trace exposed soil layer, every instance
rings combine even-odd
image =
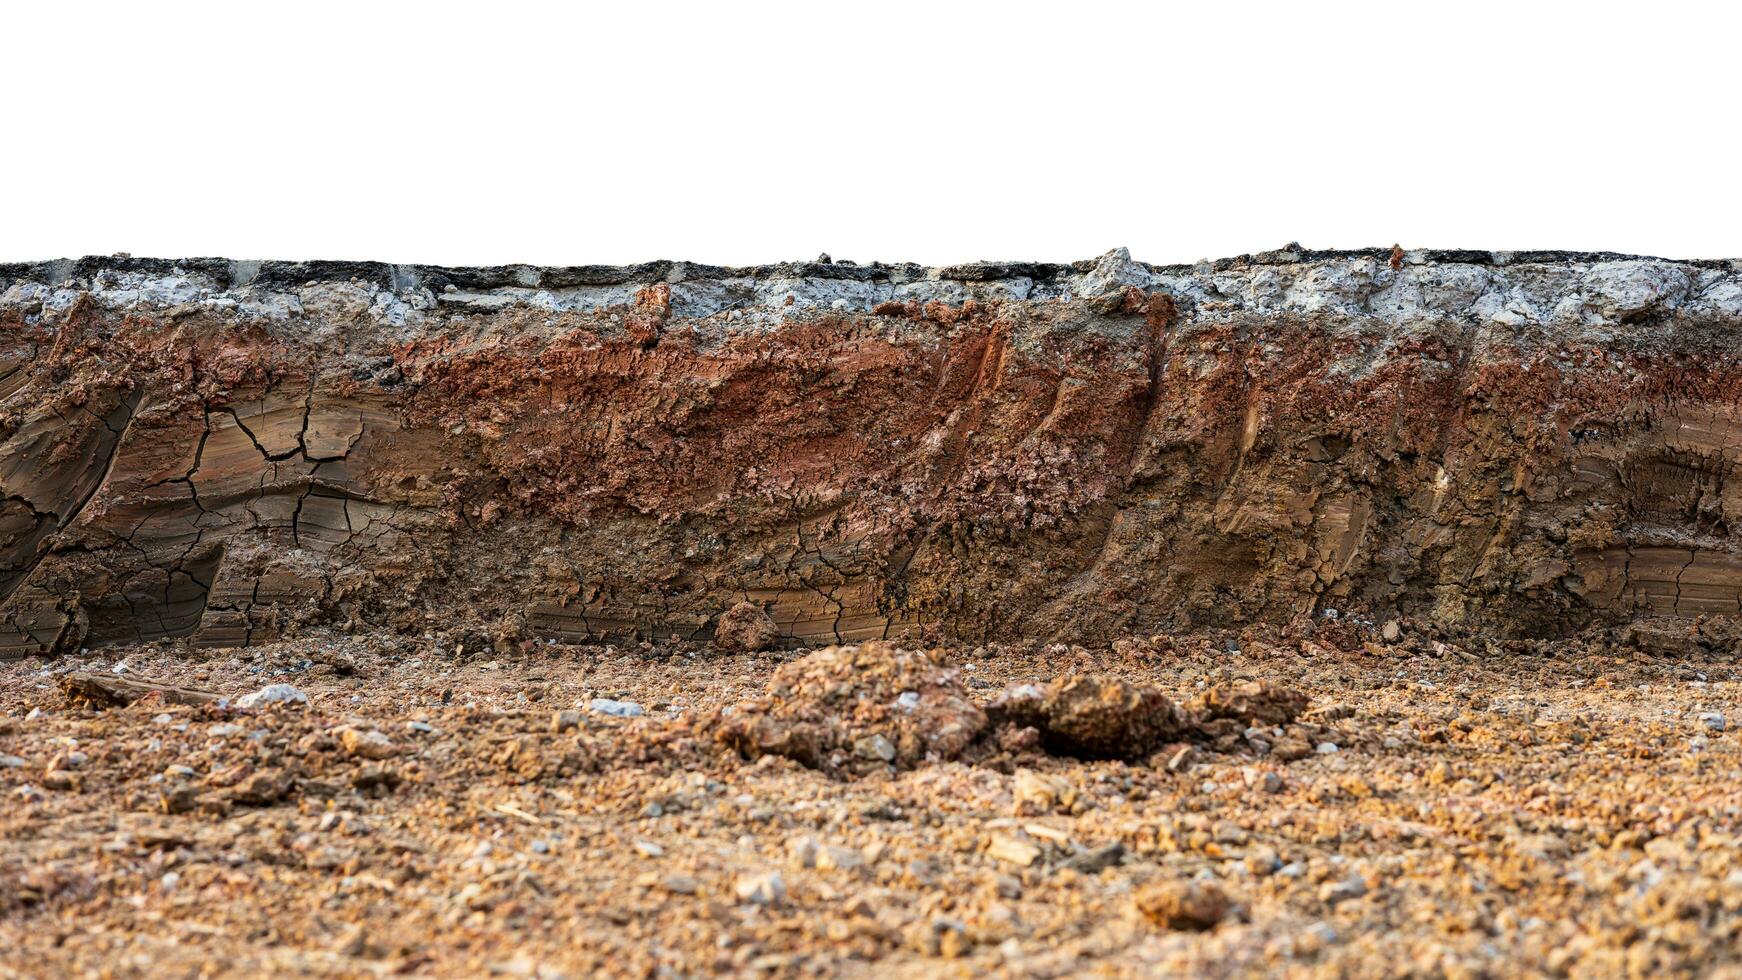
[[[1125,634],[1334,615],[1375,622],[1408,615],[1465,635],[1558,636],[1648,613],[1694,619],[1742,610],[1742,555],[1730,530],[1741,508],[1737,338],[1742,276],[1728,262],[1682,263],[1604,255],[1375,251],[1364,253],[1275,252],[1187,268],[1148,267],[1118,252],[1076,265],[878,266],[811,263],[736,271],[669,262],[625,269],[498,269],[103,259],[0,269],[0,657],[185,636],[204,649],[256,645],[312,627],[438,637],[446,648],[518,650],[541,640],[709,639],[726,611],[748,602],[753,634],[787,647],[890,638],[979,642],[1027,637],[1102,644]]]
[[[1169,975],[1224,976],[1742,976],[1742,756],[1733,727],[1742,712],[1733,654],[1713,657],[1667,622],[1659,630],[1465,648],[1400,625],[1396,641],[1338,630],[1122,640],[1115,649],[999,645],[926,651],[871,647],[739,654],[681,642],[646,648],[541,647],[529,655],[464,657],[389,636],[315,635],[222,654],[167,640],[92,657],[26,658],[0,668],[0,976],[964,976]],[[1148,755],[1098,758],[1067,754],[1061,735],[1138,729],[1159,718],[1169,729]],[[738,719],[755,731],[790,722],[820,740],[801,753],[744,740]],[[95,679],[136,690],[167,680],[177,690],[104,708]]]

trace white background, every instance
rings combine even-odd
[[[832,255],[859,260],[1080,259],[1122,244],[1149,262],[1187,261],[1301,243],[1309,247],[1579,248],[1691,257],[1742,256],[1742,197],[1737,190],[1738,15],[1715,3],[1197,3],[1175,7],[1080,2],[620,3],[77,3],[40,0],[0,8],[4,143],[0,148],[0,261],[126,251],[136,255],[371,259],[455,264],[628,262],[662,257],[739,264]]]

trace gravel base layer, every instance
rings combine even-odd
[[[0,976],[462,976],[935,975],[1742,976],[1742,755],[1733,726],[1742,720],[1733,654],[1700,649],[1646,650],[1611,636],[1553,643],[1457,646],[1386,626],[1394,639],[1330,646],[1280,634],[1136,640],[1098,651],[1056,646],[952,648],[938,653],[949,682],[992,716],[983,737],[955,757],[895,755],[929,742],[866,736],[813,767],[718,736],[752,698],[782,704],[809,696],[779,680],[806,651],[724,654],[709,648],[540,647],[530,655],[464,658],[391,638],[318,636],[239,651],[194,652],[170,642],[0,665]],[[991,707],[1011,685],[1045,686],[1075,676],[1152,686],[1185,706],[1222,684],[1257,681],[1306,695],[1306,709],[1284,724],[1222,722],[1132,759],[1073,758]],[[152,695],[107,708],[67,694],[80,671],[214,692],[222,702]],[[828,696],[858,711],[888,693],[833,680]],[[291,685],[240,708],[241,697],[275,684]]]

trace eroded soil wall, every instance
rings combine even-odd
[[[307,624],[426,633],[501,648],[543,639],[706,637],[722,611],[745,599],[765,607],[792,646],[930,632],[958,640],[1036,637],[1091,642],[1126,633],[1310,616],[1418,617],[1448,628],[1549,636],[1645,614],[1691,617],[1742,613],[1742,554],[1730,529],[1742,510],[1742,362],[1737,359],[1742,278],[1731,265],[1556,254],[1374,252],[1271,253],[1186,268],[1144,266],[1120,253],[1069,266],[778,266],[740,271],[666,263],[626,269],[437,269],[401,266],[96,259],[0,269],[0,656],[184,635],[200,645],[237,646],[290,636]]]

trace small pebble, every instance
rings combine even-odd
[[[236,699],[235,706],[243,708],[253,708],[276,704],[307,704],[308,696],[292,685],[280,683],[267,686]]]
[[[1353,875],[1341,881],[1325,883],[1319,890],[1319,898],[1328,904],[1335,905],[1341,902],[1361,897],[1367,893],[1367,887],[1364,879],[1357,875]]]
[[[661,879],[661,886],[667,891],[676,894],[691,895],[696,894],[699,889],[699,882],[693,876],[685,874],[670,874]]]
[[[606,698],[596,698],[589,702],[588,709],[597,714],[619,717],[638,717],[644,715],[644,710],[640,704],[630,701],[623,701]]]
[[[735,892],[740,901],[758,905],[773,905],[783,902],[787,893],[783,879],[776,871],[740,877],[735,886]]]

